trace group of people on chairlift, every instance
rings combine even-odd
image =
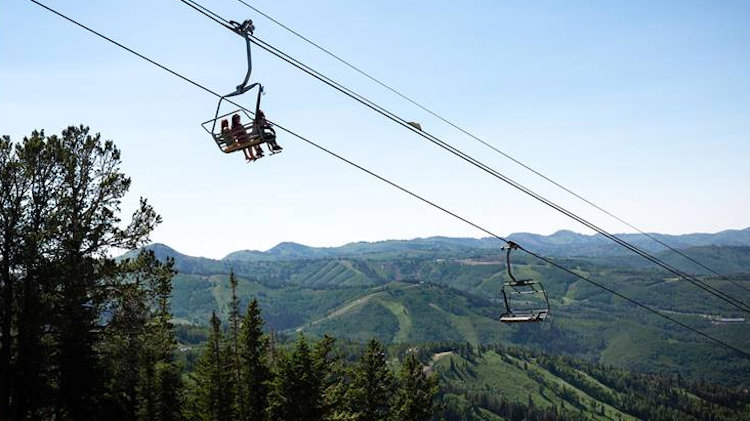
[[[243,149],[246,159],[251,162],[264,156],[263,152],[260,146],[264,142],[268,143],[271,152],[276,153],[284,149],[276,143],[275,134],[269,122],[266,119],[263,111],[258,110],[257,114],[253,123],[249,134],[241,122],[241,115],[235,114],[231,117],[232,122],[231,129],[227,119],[222,119],[221,124],[221,137],[225,144],[230,147],[237,143],[241,146],[259,139],[260,143]]]

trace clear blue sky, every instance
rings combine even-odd
[[[424,1],[249,1],[258,7],[511,154],[645,230],[670,233],[707,232],[750,226],[750,1],[469,1],[465,3]],[[282,134],[284,153],[247,165],[239,155],[223,155],[198,124],[213,116],[216,99],[24,0],[9,0],[0,4],[0,133],[19,139],[37,127],[54,134],[67,125],[83,123],[117,142],[123,151],[124,169],[134,180],[126,210],[132,210],[139,196],[148,197],[165,219],[152,238],[188,254],[218,257],[237,249],[266,249],[284,240],[325,247],[349,242],[436,235],[479,236],[484,235]],[[562,228],[587,233],[581,226],[469,166],[267,54],[256,49],[253,78],[267,86],[263,109],[273,119],[501,234],[524,231],[548,234]],[[47,1],[49,5],[216,90],[230,92],[245,74],[243,41],[177,1]],[[212,0],[204,3],[230,20],[254,19],[258,36],[471,153],[519,181],[614,232],[631,231],[478,144],[293,37],[234,0]],[[252,97],[240,101],[252,106]]]

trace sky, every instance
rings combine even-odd
[[[246,0],[254,6],[507,153],[645,231],[676,234],[750,227],[750,1],[464,1],[322,1]],[[10,0],[0,3],[0,133],[19,140],[36,128],[57,134],[68,125],[84,123],[122,149],[123,171],[133,179],[123,210],[131,213],[141,196],[148,198],[165,220],[150,237],[187,254],[218,258],[240,249],[265,250],[285,240],[316,246],[440,235],[479,237],[486,235],[279,131],[283,152],[247,165],[240,153],[223,155],[199,124],[213,117],[217,99],[25,0]],[[259,49],[254,50],[252,79],[266,86],[262,105],[267,117],[501,235],[519,232],[550,234],[562,228],[590,234],[583,226],[471,166]],[[230,93],[245,75],[246,61],[243,40],[176,0],[141,1],[43,0],[46,4],[216,91]],[[235,0],[204,0],[204,5],[230,20],[253,19],[258,37],[477,158],[510,177],[613,233],[634,231],[567,194],[298,39]],[[254,106],[254,93],[237,99],[248,107]]]

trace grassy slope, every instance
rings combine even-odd
[[[475,358],[473,362],[454,354],[435,363],[434,368],[441,376],[441,380],[448,383],[457,382],[464,386],[467,390],[499,395],[508,400],[523,403],[532,401],[535,406],[544,408],[549,407],[576,408],[588,419],[614,419],[631,420],[635,418],[593,398],[538,365],[507,355],[502,356],[490,350]],[[577,402],[559,392],[563,386],[571,393],[579,398]],[[602,406],[604,415],[599,414]]]
[[[745,393],[739,402],[734,397],[727,401],[699,397],[674,383],[668,383],[657,387],[658,395],[645,393],[642,389],[644,383],[622,383],[619,391],[609,387],[595,378],[588,370],[594,367],[572,361],[553,360],[556,368],[552,371],[545,368],[550,362],[546,357],[505,351],[486,351],[466,357],[453,353],[445,355],[433,362],[431,369],[438,373],[445,390],[451,390],[448,400],[456,408],[469,406],[469,399],[473,400],[473,410],[471,419],[486,419],[486,412],[493,407],[482,408],[483,403],[482,396],[544,409],[555,408],[561,414],[566,411],[570,415],[580,416],[586,419],[609,420],[633,420],[638,418],[625,411],[627,404],[632,408],[651,407],[651,416],[685,419],[701,418],[708,415],[721,419],[750,419],[750,397]],[[626,380],[630,374],[622,372],[617,374]],[[553,373],[567,372],[566,378]],[[709,412],[695,412],[698,407]],[[574,379],[576,385],[570,383],[567,379]]]
[[[263,314],[270,327],[278,330],[291,329],[301,325],[306,321],[322,317],[333,309],[359,297],[363,293],[361,289],[348,288],[326,289],[301,288],[294,286],[271,287],[253,280],[238,276],[238,295],[240,299],[240,307],[244,308],[252,297],[257,297],[262,304]],[[213,275],[209,276],[178,274],[173,281],[173,297],[172,306],[176,318],[198,324],[206,324],[212,311],[216,310],[227,315],[231,296],[227,275]]]
[[[496,309],[489,302],[481,302],[480,306],[468,296],[433,285],[421,284],[391,283],[385,288],[357,300],[359,302],[366,301],[372,305],[368,309],[383,308],[389,311],[388,318],[396,321],[398,328],[391,336],[383,337],[371,332],[373,336],[388,342],[424,342],[442,338],[457,341],[466,341],[477,343],[481,339],[502,338],[507,328],[489,318]],[[364,315],[360,306],[345,304],[317,320],[307,323],[302,327],[311,333],[318,334],[329,332],[346,337],[352,332],[359,334],[367,334],[367,327],[376,315]],[[385,333],[381,328],[377,333]]]

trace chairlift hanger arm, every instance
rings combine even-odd
[[[507,249],[506,254],[506,265],[508,274],[511,279],[513,284],[518,283],[518,282],[514,276],[511,269],[511,265],[510,256],[511,250],[519,248],[517,244],[511,241],[507,241],[507,246],[503,248]]]
[[[252,71],[251,42],[250,37],[253,33],[255,28],[251,19],[245,20],[241,23],[234,21],[225,19],[199,3],[193,0],[180,0],[185,4],[238,35],[244,38],[246,45],[246,52],[248,67],[245,77],[242,83],[236,87],[235,91],[220,98],[222,98],[240,95],[252,89],[252,85],[248,87],[247,84],[249,81]]]
[[[244,79],[242,83],[235,88],[237,89],[226,97],[231,96],[240,95],[248,91],[253,88],[255,84],[248,85],[252,71],[252,63],[251,42],[250,37],[255,29],[252,20],[248,19],[241,23],[230,21],[233,31],[244,38],[246,45],[247,67],[247,71]]]

